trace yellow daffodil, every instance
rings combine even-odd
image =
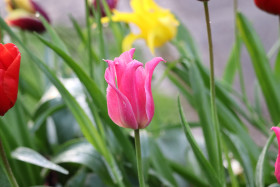
[[[179,24],[174,15],[168,10],[164,9],[159,6],[152,0],[131,0],[131,6],[134,12],[130,13],[125,13],[114,10],[112,17],[112,21],[117,22],[121,22],[132,23],[138,26],[140,30],[140,34],[131,33],[127,36],[125,38],[122,45],[123,51],[126,51],[132,47],[132,43],[137,39],[141,38],[145,39],[148,46],[154,55],[154,48],[161,46],[171,39],[176,35],[177,31],[177,27]],[[108,20],[102,20],[107,22]]]

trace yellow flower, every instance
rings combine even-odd
[[[125,13],[114,10],[112,18],[112,21],[117,22],[121,22],[132,23],[138,26],[140,30],[140,34],[131,33],[125,37],[122,45],[123,51],[127,51],[132,47],[132,43],[137,39],[141,38],[145,39],[148,46],[154,55],[154,48],[161,46],[171,39],[176,35],[177,31],[177,27],[179,24],[174,15],[168,10],[164,9],[159,6],[152,0],[131,0],[131,6],[134,12],[130,13]],[[103,21],[108,21],[108,19],[107,19]]]
[[[30,13],[35,13],[36,10],[35,10],[33,6],[32,1],[28,0],[5,0],[7,5],[7,10],[10,12],[16,9],[23,9]]]

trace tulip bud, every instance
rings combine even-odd
[[[19,74],[21,55],[18,49],[14,44],[10,43],[4,45],[0,43],[0,116],[3,116],[9,109],[13,107],[15,103],[17,98],[18,88]]]
[[[37,13],[44,17],[50,24],[50,19],[45,11],[36,3],[32,0],[8,0],[6,1],[7,5],[7,8],[9,13],[7,17],[6,18],[7,25],[19,27],[20,29],[25,30],[32,31],[41,32],[45,31],[45,27],[43,25],[41,21],[38,17]]]
[[[257,7],[264,11],[265,11],[272,14],[280,15],[280,1],[278,0],[254,0]]]
[[[118,1],[119,0],[106,0],[107,3],[110,10],[111,11],[116,8]],[[90,13],[93,14],[92,11],[92,9],[93,7],[96,11],[98,7],[97,6],[97,0],[91,0],[89,1],[90,5]],[[103,1],[102,0],[98,0],[99,2],[101,14],[102,17],[105,17],[106,16],[105,7],[104,9]]]
[[[108,63],[108,67],[105,72],[105,79],[108,84],[107,91],[107,101],[108,113],[113,122],[119,126],[127,128],[136,129],[141,129],[147,127],[150,123],[153,117],[154,113],[154,105],[151,88],[151,83],[153,71],[160,61],[164,61],[161,57],[157,57],[146,63],[145,68],[144,68],[142,63],[136,60],[133,60],[133,56],[135,49],[131,49],[131,50],[123,53],[113,61],[109,60],[104,60]]]
[[[278,144],[278,153],[277,158],[275,164],[275,173],[274,173],[279,184],[280,184],[280,157],[279,159],[280,151],[279,147],[280,143],[280,128],[278,127],[272,127],[271,130],[273,130],[275,133],[277,138]]]

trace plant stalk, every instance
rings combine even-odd
[[[203,2],[204,6],[205,18],[207,30],[209,48],[210,68],[210,85],[211,113],[216,135],[216,141],[218,153],[217,154],[218,158],[217,159],[218,166],[213,167],[217,167],[217,171],[219,178],[220,178],[223,185],[225,184],[224,177],[224,172],[222,156],[221,143],[221,138],[220,129],[217,112],[216,104],[215,99],[216,95],[215,90],[215,80],[214,75],[215,77],[214,68],[214,63],[213,46],[210,22],[210,19],[208,6],[208,2]]]
[[[141,148],[140,140],[139,129],[135,130],[134,129],[135,137],[135,145],[136,151],[137,165],[138,175],[139,183],[139,187],[145,187],[144,174],[143,176],[142,165]]]
[[[5,169],[7,173],[9,181],[10,181],[13,187],[19,187],[13,173],[9,163],[5,152],[4,147],[0,138],[0,156],[3,163]]]

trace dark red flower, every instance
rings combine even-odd
[[[262,10],[272,14],[280,15],[280,0],[254,0],[257,7],[258,7]]]
[[[106,0],[107,3],[109,8],[111,11],[116,8],[118,1],[119,0]],[[101,10],[101,16],[104,17],[106,16],[106,14],[103,3],[102,4],[102,0],[99,0],[99,2]],[[88,2],[92,3],[90,4],[94,6],[95,10],[97,10],[97,0],[92,0]],[[92,15],[92,6],[90,6],[91,10],[90,11]]]
[[[13,43],[9,43],[4,45],[0,43],[0,116],[3,116],[9,109],[13,107],[16,101],[17,97],[18,90],[19,74],[21,55],[16,45],[12,44]]]
[[[7,8],[9,13],[6,19],[7,24],[11,26],[15,26],[18,27],[23,30],[41,32],[45,31],[45,27],[43,25],[41,21],[37,16],[36,14],[38,13],[42,16],[50,23],[50,19],[45,11],[36,3],[32,0],[16,0],[10,1],[12,0],[7,0]]]

